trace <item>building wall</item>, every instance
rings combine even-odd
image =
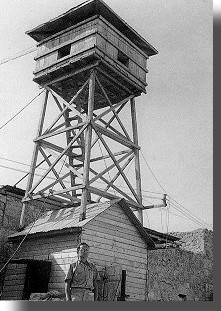
[[[27,265],[25,264],[9,264],[6,271],[5,276],[4,285],[1,299],[4,300],[21,300],[23,295],[23,291],[24,287],[26,272]]]
[[[177,233],[182,237],[183,245],[181,248],[173,249],[165,249],[148,251],[148,300],[173,301],[180,301],[179,294],[186,295],[187,300],[198,301],[211,300],[213,291],[213,272],[212,249],[212,233],[207,230],[198,230],[187,233]]]
[[[52,262],[50,278],[49,280],[48,291],[57,290],[64,294],[64,280],[69,264],[77,257],[77,253],[76,249],[79,242],[80,242],[80,238],[79,234],[73,234],[67,234],[59,236],[38,238],[32,239],[34,238],[29,239],[24,242],[16,255],[14,259],[22,258],[27,259],[44,260],[48,260]],[[16,245],[13,246],[16,247]]]
[[[20,258],[42,260],[48,260],[52,261],[52,267],[48,290],[57,290],[64,293],[64,278],[68,268],[69,264],[75,260],[77,256],[76,248],[80,240],[87,243],[91,246],[89,260],[95,263],[100,272],[106,267],[115,266],[119,266],[127,272],[126,285],[126,294],[131,296],[127,300],[145,300],[146,286],[146,261],[147,253],[145,244],[137,230],[132,224],[129,219],[118,206],[114,206],[99,215],[89,223],[84,226],[82,236],[75,234],[67,234],[63,236],[48,237],[31,239],[26,240],[14,258]]]
[[[22,201],[21,201],[24,196],[24,191],[18,188],[11,191],[6,190],[3,186],[0,190],[0,270],[3,266],[4,262],[8,260],[12,252],[11,245],[7,242],[8,236],[18,231],[19,227],[20,218],[22,209]],[[25,225],[26,225],[32,222],[39,216],[39,211],[43,212],[47,210],[51,209],[51,205],[47,203],[43,206],[42,202],[35,201],[33,204],[29,204],[28,208],[26,209],[25,218]],[[0,275],[0,293],[3,286],[4,275],[6,271],[4,270]],[[6,186],[6,188],[14,188],[12,187]]]
[[[85,225],[82,235],[82,240],[87,242],[91,246],[90,255],[91,259],[100,269],[105,266],[107,267],[113,265],[122,265],[122,269],[126,271],[126,295],[130,295],[127,300],[137,301],[145,300],[146,292],[147,253],[147,247],[145,243],[142,239],[139,233],[130,220],[117,205],[114,205],[99,215],[92,221]]]

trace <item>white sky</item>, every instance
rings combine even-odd
[[[158,55],[151,57],[148,62],[148,82],[147,93],[137,99],[137,114],[139,134],[139,143],[147,162],[162,185],[172,197],[200,219],[212,226],[212,206],[213,202],[212,185],[212,73],[212,32],[213,19],[212,0],[105,0],[108,5],[159,51]],[[25,32],[81,3],[83,1],[65,0],[7,0],[1,1],[0,12],[0,35],[1,39],[0,56],[0,61],[19,52],[35,45],[34,40],[27,36]],[[0,185],[14,185],[24,174],[1,167],[6,166],[26,171],[28,167],[1,159],[4,158],[30,164],[33,146],[33,140],[36,134],[41,100],[39,98],[6,126],[0,130]],[[18,111],[40,92],[38,86],[32,81],[35,64],[34,60],[35,52],[7,63],[0,65],[0,127]],[[145,224],[153,229],[161,231],[184,231],[199,228],[200,225],[187,219],[177,211],[170,207],[169,219],[167,213],[168,209],[161,209],[145,212]],[[141,157],[142,179],[142,189],[150,191],[163,192],[150,173]],[[17,185],[25,190],[26,182]]]

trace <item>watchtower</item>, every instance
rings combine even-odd
[[[80,219],[86,219],[86,204],[104,199],[124,197],[132,209],[137,212],[138,219],[142,222],[142,210],[145,208],[142,203],[138,138],[135,105],[135,98],[145,92],[146,85],[147,61],[150,56],[157,54],[156,49],[152,46],[114,12],[101,0],[89,0],[59,16],[27,32],[37,43],[36,67],[34,73],[34,81],[44,89],[44,98],[34,150],[21,218],[21,227],[23,222],[25,207],[30,200],[49,197],[59,199],[61,203],[66,206],[81,205]],[[133,162],[134,166],[134,180],[130,181],[124,170]],[[47,166],[41,177],[36,176],[36,168],[43,163]],[[115,183],[121,179],[125,187]],[[48,178],[53,176],[56,180],[48,182]],[[130,107],[130,114],[123,111]],[[127,130],[130,124],[131,130]]]

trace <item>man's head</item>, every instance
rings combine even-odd
[[[83,261],[87,260],[89,252],[89,245],[87,243],[83,242],[81,242],[77,247],[77,251],[78,257],[80,260],[85,260]]]

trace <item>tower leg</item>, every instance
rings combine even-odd
[[[88,198],[89,194],[87,188],[89,184],[89,179],[90,159],[91,150],[92,130],[92,126],[91,122],[93,119],[94,102],[95,82],[95,71],[93,71],[90,77],[89,84],[88,106],[88,111],[87,116],[88,120],[88,124],[85,135],[85,143],[84,164],[84,175],[83,173],[84,181],[84,187],[82,191],[81,205],[79,221],[85,220],[86,216],[86,206],[88,202]]]
[[[135,149],[134,154],[135,152],[135,166],[136,184],[137,194],[139,198],[139,204],[142,205],[142,198],[141,181],[140,162],[139,153],[139,149]],[[138,138],[137,123],[136,116],[135,99],[133,98],[130,100],[131,104],[131,114],[132,122],[133,136],[133,140],[136,145],[138,145]],[[137,216],[140,222],[143,224],[143,212],[142,210],[138,210],[137,212]]]
[[[26,189],[25,196],[26,198],[28,195],[28,193],[32,186],[36,165],[38,153],[38,143],[35,143],[35,144],[32,157],[31,167],[29,175]],[[39,121],[37,133],[37,137],[39,137],[42,133],[42,132],[44,121],[46,110],[48,98],[48,90],[46,90],[44,98],[41,112]],[[20,228],[22,228],[24,227],[24,223],[25,211],[27,207],[28,202],[24,202],[23,205],[20,220]]]

